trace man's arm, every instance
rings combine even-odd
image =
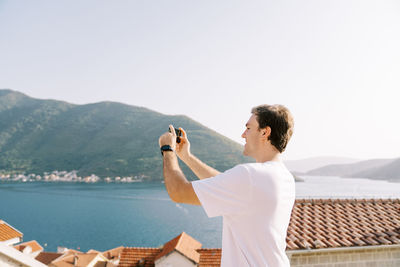
[[[177,154],[182,161],[192,170],[199,179],[203,179],[213,177],[219,174],[220,174],[220,172],[204,163],[190,152],[190,143],[187,137],[187,135],[185,131],[181,128],[180,128],[182,135],[181,140],[179,144],[176,144],[176,150]]]
[[[212,177],[216,176],[221,173],[220,172],[204,163],[199,159],[193,155],[191,154],[185,158],[181,158],[181,159],[195,174],[199,179],[203,179]]]
[[[174,151],[164,151],[163,154],[163,168],[164,180],[167,191],[170,197],[174,202],[197,205],[201,205],[200,201],[199,201],[191,183],[185,177],[179,166],[177,157]],[[176,136],[175,131],[172,125],[170,125],[170,131],[162,135],[159,139],[159,143],[160,147],[168,145],[174,150],[176,149]]]
[[[170,197],[174,202],[181,203],[196,205],[201,205],[201,204],[195,192],[191,183],[186,178],[180,168],[178,162],[176,155],[173,151],[164,152],[163,165],[163,170],[165,185],[168,193]]]

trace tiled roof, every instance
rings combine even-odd
[[[179,252],[186,257],[196,263],[199,263],[200,258],[200,254],[195,250],[202,248],[202,244],[188,235],[184,232],[183,232],[175,238],[165,244],[164,244],[162,252],[158,255],[156,256],[155,261],[165,256],[174,251],[178,251]]]
[[[154,267],[155,258],[157,254],[161,253],[161,249],[151,248],[125,248],[121,255],[121,259],[119,263],[118,267],[136,267],[141,266],[150,267]],[[200,254],[199,267],[219,267],[221,262],[221,249],[197,249],[197,252]]]
[[[128,267],[139,266],[154,266],[154,262],[164,256],[167,255],[175,250],[197,263],[200,261],[200,254],[196,250],[201,248],[201,243],[194,239],[190,236],[183,232],[175,238],[164,244],[163,249],[151,248],[124,248],[122,252],[120,261],[118,266]]]
[[[2,241],[6,241],[15,238],[22,238],[23,234],[17,230],[12,227],[2,220],[0,220],[0,242]]]
[[[124,248],[123,252],[122,252],[120,261],[118,266],[121,267],[134,267],[138,266],[149,267],[153,267],[155,258],[160,252],[161,254],[162,249],[154,248],[134,248],[126,247],[128,248]]]
[[[35,259],[41,262],[46,265],[48,265],[53,261],[62,255],[62,253],[46,252],[41,252]]]
[[[302,200],[298,199],[295,203],[292,213],[286,241],[287,241],[287,250],[327,248],[361,246],[384,245],[400,244],[400,199],[385,200],[371,199],[333,200],[329,199],[311,200]]]
[[[219,267],[221,264],[221,254],[222,250],[220,249],[199,249],[196,251],[200,253],[200,258],[199,267]]]
[[[25,242],[14,246],[14,248],[22,252],[23,252],[24,249],[29,246],[32,250],[32,252],[43,251],[43,248],[37,241],[33,240],[31,241]]]

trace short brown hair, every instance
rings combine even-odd
[[[267,127],[271,127],[271,133],[268,140],[270,140],[272,145],[276,147],[281,153],[285,150],[288,142],[293,134],[294,122],[293,118],[290,112],[285,106],[281,105],[260,105],[253,108],[251,112],[252,114],[256,115],[256,118],[259,125],[259,129],[263,129]]]

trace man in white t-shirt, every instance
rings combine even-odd
[[[267,266],[272,267],[291,266],[285,253],[286,245],[286,235],[291,213],[295,198],[295,191],[294,178],[281,161],[280,154],[284,151],[293,131],[294,122],[292,116],[287,108],[281,105],[261,105],[252,109],[252,114],[246,125],[246,129],[241,136],[245,139],[244,154],[255,159],[257,163],[241,164],[231,169],[221,173],[201,161],[190,152],[190,145],[185,131],[181,127],[182,135],[180,143],[176,144],[176,136],[174,128],[170,124],[170,131],[160,136],[159,143],[163,156],[165,185],[169,195],[174,202],[198,205],[202,205],[208,217],[223,216],[222,258],[220,265],[224,267],[247,266]],[[201,179],[190,183],[180,169],[176,155]]]

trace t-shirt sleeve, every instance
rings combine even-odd
[[[212,217],[233,214],[239,214],[246,211],[251,200],[251,191],[252,189],[250,175],[248,169],[243,165],[237,165],[237,166],[214,177],[200,180],[192,182],[192,185],[197,196],[208,217]]]

